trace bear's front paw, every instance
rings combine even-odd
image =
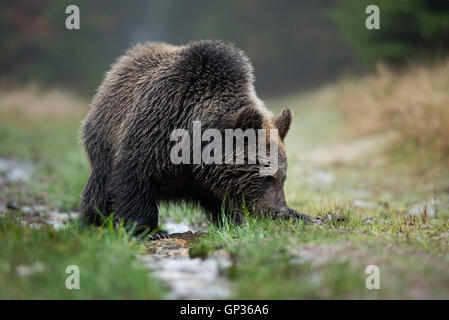
[[[168,232],[161,230],[158,231],[150,235],[149,240],[151,241],[165,239],[170,238],[170,236]]]
[[[295,210],[291,208],[288,208],[288,214],[289,218],[299,219],[305,222],[306,223],[311,223],[312,221],[310,217],[308,215],[300,213]]]

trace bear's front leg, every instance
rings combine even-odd
[[[128,170],[129,166],[120,166],[119,162],[112,181],[116,183],[112,186],[115,197],[114,201],[113,210],[116,221],[124,220],[125,226],[128,230],[133,230],[133,236],[137,236],[148,231],[150,232],[150,240],[156,240],[170,237],[167,232],[160,230],[151,235],[151,232],[158,229],[158,211],[156,197],[156,191],[147,178],[138,175]]]

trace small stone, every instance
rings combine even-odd
[[[312,223],[316,225],[317,224],[321,224],[323,223],[325,219],[322,218],[324,217],[318,216],[314,219],[312,219]]]
[[[15,201],[9,201],[7,204],[7,209],[14,210],[18,210],[20,209],[20,205]]]
[[[35,205],[37,206],[33,206],[33,210],[36,215],[38,215],[42,213],[47,213],[49,210],[47,206],[41,205]]]
[[[376,218],[366,217],[362,220],[362,221],[369,224],[375,223],[377,220]]]
[[[23,206],[21,209],[24,214],[27,215],[33,215],[34,212],[32,208],[28,206]]]
[[[345,220],[344,216],[338,214],[334,214],[328,213],[327,216],[327,220],[330,221],[343,221]]]
[[[49,225],[53,226],[56,229],[62,228],[67,222],[69,219],[69,218],[68,214],[64,213],[60,213],[60,212],[55,211],[46,215],[46,217],[45,222]]]

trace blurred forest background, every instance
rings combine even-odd
[[[266,99],[308,92],[312,89],[331,85],[339,91],[334,100],[325,104],[339,107],[350,123],[353,136],[360,136],[393,130],[399,132],[401,143],[410,142],[422,153],[430,151],[439,155],[449,155],[449,79],[447,54],[449,50],[449,0],[382,0],[370,1],[318,0],[310,1],[230,0],[225,3],[200,0],[181,1],[173,0],[136,0],[126,3],[116,0],[77,1],[61,0],[3,0],[0,9],[0,84],[2,89],[25,87],[30,84],[43,89],[56,88],[89,100],[100,83],[103,76],[115,59],[137,43],[151,40],[179,44],[201,39],[221,39],[232,42],[245,51],[255,66],[257,94]],[[81,30],[69,30],[65,28],[66,6],[76,4],[80,9]],[[371,3],[380,7],[380,30],[368,30],[364,24],[371,12],[365,11]],[[16,94],[24,99],[24,92]]]
[[[117,56],[134,44],[148,40],[184,44],[192,40],[212,38],[230,41],[246,51],[255,66],[258,92],[263,96],[277,95],[305,89],[335,80],[343,75],[368,70],[380,59],[399,65],[411,60],[443,55],[449,48],[449,1],[442,0],[378,1],[352,1],[320,0],[308,1],[232,0],[224,2],[196,0],[185,1],[167,0],[134,0],[126,3],[116,0],[77,1],[73,0],[3,0],[0,6],[0,42],[2,46],[0,53],[0,76],[2,80],[21,82],[35,81],[45,85],[66,87],[91,95],[99,84],[104,73]],[[367,15],[364,10],[370,3],[381,6],[381,30],[369,31],[364,27]],[[65,7],[70,4],[78,4],[81,14],[81,29],[69,31],[65,27]]]

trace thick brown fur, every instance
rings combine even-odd
[[[99,224],[99,212],[106,216],[114,212],[114,217],[152,230],[158,227],[158,204],[162,201],[187,201],[201,205],[212,219],[217,221],[225,198],[236,208],[243,200],[254,205],[254,210],[272,213],[276,211],[288,212],[283,189],[287,166],[286,152],[282,141],[287,133],[292,117],[291,111],[285,111],[277,118],[264,108],[262,101],[256,96],[253,84],[253,70],[248,58],[239,50],[229,44],[218,41],[200,41],[181,46],[173,46],[162,43],[148,43],[136,46],[118,59],[107,74],[92,102],[91,108],[83,124],[82,139],[91,167],[91,175],[83,192],[81,208],[85,222]],[[227,128],[278,128],[280,133],[279,148],[279,171],[271,177],[261,177],[258,173],[259,165],[218,165],[173,164],[170,159],[170,150],[174,143],[170,138],[172,130],[182,128],[192,132],[192,122],[200,119],[203,131],[208,128],[219,129],[221,133]]]

